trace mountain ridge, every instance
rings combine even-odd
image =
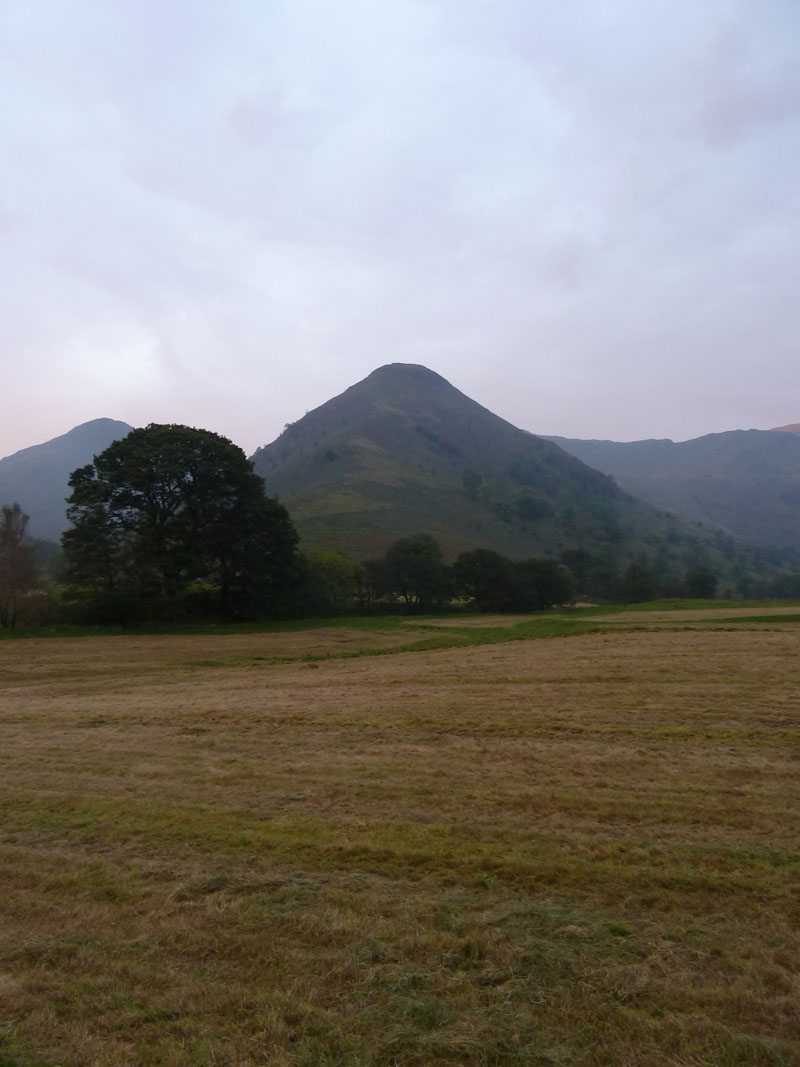
[[[747,587],[746,574],[790,566],[744,545],[735,523],[701,512],[694,519],[662,496],[649,503],[636,481],[641,465],[668,469],[674,455],[690,445],[664,439],[630,443],[590,442],[540,436],[519,428],[468,397],[435,371],[418,364],[386,364],[288,426],[277,439],[257,450],[250,459],[271,493],[288,506],[306,549],[336,549],[354,560],[382,554],[396,538],[425,532],[439,539],[449,558],[476,547],[491,548],[513,559],[571,554],[574,560],[590,553],[599,567],[646,561],[667,577],[706,567],[728,577],[730,589]],[[132,429],[126,422],[103,418],[83,423],[64,434],[0,460],[0,503],[17,501],[31,516],[31,533],[56,540],[64,528],[68,475]],[[714,499],[714,489],[749,470],[749,480],[763,486],[779,482],[795,462],[800,436],[772,431],[731,431],[695,439],[716,464],[715,479],[699,478],[693,490],[705,504]],[[745,443],[771,438],[774,451],[792,453],[769,466],[756,448],[738,450],[751,458],[749,469],[740,457],[726,472],[727,443],[732,437]],[[587,448],[616,454],[611,464],[582,454]],[[800,489],[796,500],[785,502],[789,511],[800,509]]]
[[[66,524],[66,498],[69,492],[68,479],[73,470],[92,461],[93,457],[132,429],[127,423],[107,418],[98,418],[78,425],[65,433],[40,444],[26,447],[0,460],[0,505],[17,502],[30,517],[29,530],[34,537],[57,542]]]
[[[598,492],[614,495],[619,491],[605,475],[589,471],[535,436],[528,435],[465,395],[440,375],[420,365],[393,363],[379,368],[285,429],[277,440],[256,451],[252,458],[257,472],[266,480],[268,492],[275,493],[286,503],[308,540],[320,546],[325,535],[345,549],[352,536],[341,537],[341,530],[348,525],[344,516],[357,514],[372,533],[361,540],[361,552],[383,551],[395,537],[419,531],[420,513],[427,514],[433,533],[458,547],[472,547],[481,534],[497,534],[496,525],[507,526],[503,519],[489,513],[478,497],[487,495],[506,461],[498,441],[511,437],[532,463],[545,454],[582,478]],[[463,490],[463,476],[472,469],[467,458],[467,437],[481,448],[483,470],[473,498]],[[444,513],[454,506],[467,513],[464,537],[453,536]],[[335,513],[323,503],[329,520],[318,522],[322,490],[335,490],[339,498]],[[415,516],[397,502],[404,490],[415,493]],[[529,539],[505,536],[519,555],[530,543]],[[451,473],[444,499],[442,474]],[[317,535],[316,526],[327,532]]]
[[[477,547],[489,548],[513,559],[569,556],[576,564],[590,555],[593,569],[618,573],[628,564],[649,561],[671,588],[677,588],[688,571],[706,568],[744,586],[747,571],[762,568],[751,550],[719,531],[710,531],[633,496],[609,475],[588,466],[551,441],[514,426],[465,395],[439,375],[417,365],[388,364],[286,427],[278,438],[252,455],[255,470],[265,479],[268,493],[278,496],[291,512],[305,549],[335,549],[354,560],[382,554],[395,539],[423,532],[438,538],[448,558]]]
[[[683,442],[651,439],[631,442],[584,440],[553,436],[548,439],[579,459],[615,478],[623,488],[658,506],[695,521],[712,524],[755,544],[800,549],[800,434],[752,429],[726,431],[706,435]]]

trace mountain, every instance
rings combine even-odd
[[[793,424],[789,424],[784,426],[771,428],[771,432],[786,432],[800,434],[800,423]]]
[[[551,437],[547,438],[580,460],[614,477],[621,486],[658,506],[704,523],[709,523],[756,544],[800,548],[800,434],[785,426],[782,430],[739,430],[707,435],[678,444],[669,440],[647,440],[625,443]]]
[[[580,550],[617,567],[630,560],[650,559],[662,574],[682,574],[695,565],[710,567],[725,575],[735,566],[749,567],[735,542],[664,513],[620,489],[611,477],[592,469],[549,441],[517,428],[465,396],[439,375],[421,366],[391,363],[287,427],[282,436],[253,455],[255,470],[265,478],[268,492],[279,497],[289,509],[307,549],[333,548],[356,560],[383,553],[396,538],[423,532],[436,536],[451,559],[460,551],[484,546],[515,559]]]
[[[29,532],[35,537],[58,542],[62,531],[66,528],[65,499],[69,494],[68,479],[74,469],[92,462],[94,456],[104,450],[114,441],[127,435],[132,428],[127,423],[102,417],[80,425],[60,436],[41,444],[26,448],[0,460],[0,505],[17,502],[30,517]]]

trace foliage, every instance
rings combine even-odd
[[[314,616],[335,616],[349,613],[353,609],[356,584],[354,564],[336,551],[318,552],[312,551],[306,555],[302,602],[303,614]]]
[[[472,551],[461,553],[453,566],[455,592],[460,596],[473,601],[478,610],[482,612],[506,611],[512,599],[513,582],[511,561],[498,553],[487,549],[477,549]]]
[[[559,559],[569,570],[573,576],[578,592],[584,592],[591,574],[593,559],[592,555],[585,549],[568,549],[561,553]]]
[[[448,575],[441,547],[436,539],[428,535],[421,534],[396,540],[384,556],[384,576],[389,591],[403,598],[407,605],[417,611],[429,610],[443,599],[448,591]]]
[[[771,595],[780,598],[796,598],[800,597],[800,571],[786,575],[774,583],[770,591]]]
[[[545,559],[532,559],[512,562],[497,553],[483,549],[460,554],[453,568],[456,588],[459,594],[473,600],[480,612],[526,611],[543,610],[558,604],[567,603],[572,598],[574,587],[572,576],[567,568],[557,561]]]
[[[27,533],[28,516],[24,514],[19,504],[3,505],[0,514],[0,627],[13,628],[16,624],[22,598],[36,587],[39,577],[39,571],[35,555],[35,544]]]
[[[649,566],[643,562],[632,562],[627,566],[620,579],[617,594],[619,600],[625,603],[634,603],[652,600],[656,594],[656,580]]]
[[[714,597],[717,587],[717,579],[715,574],[708,568],[701,567],[692,569],[687,573],[685,583],[685,592],[688,597],[702,599],[709,599]]]
[[[377,558],[369,558],[356,565],[354,575],[356,596],[361,614],[371,614],[375,611],[380,597],[384,595],[386,583],[384,561]]]
[[[514,586],[511,610],[518,611],[543,610],[558,604],[568,603],[573,595],[574,587],[572,576],[566,567],[555,560],[543,559],[531,559],[516,562],[513,567]]]
[[[191,601],[190,586],[203,582],[214,591],[197,596],[200,607],[231,617],[286,613],[297,579],[296,534],[285,508],[265,495],[262,479],[255,475],[242,450],[221,435],[177,425],[149,425],[112,444],[90,464],[72,472],[68,516],[73,525],[62,538],[67,574],[72,582],[90,588],[95,604],[122,621],[147,615],[169,616],[186,610]]]

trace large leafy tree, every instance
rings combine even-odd
[[[266,496],[262,479],[256,475],[241,449],[219,434],[177,425],[152,425],[131,432],[71,475],[68,515],[72,525],[62,540],[69,578],[95,591],[107,605],[125,606],[125,611],[172,612],[182,603],[189,588],[203,584],[212,607],[228,616],[285,613],[296,574],[296,533],[284,506]]]
[[[328,551],[311,551],[306,555],[303,588],[303,604],[304,614],[327,616],[343,615],[353,611],[356,588],[355,565],[337,551]]]
[[[459,554],[453,568],[457,592],[462,596],[474,601],[475,605],[480,612],[503,611],[508,610],[513,598],[514,586],[513,563],[498,553],[491,550],[477,549]]]
[[[543,610],[558,604],[567,603],[572,597],[574,590],[573,578],[568,569],[557,561],[549,559],[529,559],[516,562],[513,567],[514,587],[511,609],[520,611]]]
[[[14,627],[17,621],[21,599],[37,585],[39,574],[35,556],[35,545],[27,533],[28,516],[23,513],[18,502],[11,505],[3,505],[0,511],[0,627]]]
[[[436,539],[428,535],[421,534],[395,541],[386,552],[383,562],[383,579],[387,588],[404,599],[407,605],[414,610],[422,612],[431,609],[449,594],[449,576],[440,545]]]

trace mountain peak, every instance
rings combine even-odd
[[[612,480],[572,459],[552,444],[515,427],[470,398],[437,373],[419,364],[393,363],[381,367],[290,426],[277,440],[255,452],[254,470],[264,478],[269,493],[279,496],[289,508],[307,547],[338,549],[356,559],[383,552],[394,539],[423,531],[438,537],[448,556],[481,545],[521,559],[534,554],[554,555],[595,534],[598,543],[623,538],[623,528],[656,525],[664,520],[634,513],[639,505],[623,498]]]
[[[87,432],[102,431],[123,431],[127,434],[131,428],[127,423],[117,420],[105,417],[101,417],[79,424],[65,434],[65,436]]]
[[[444,377],[422,365],[408,363],[396,362],[381,366],[372,372],[364,381],[383,382],[390,384],[400,382],[424,386],[432,385],[453,387]]]
[[[113,441],[127,435],[132,428],[128,423],[108,418],[98,418],[78,425],[58,436],[41,443],[27,447],[0,459],[0,464],[6,464],[10,461],[29,456],[38,456],[46,452],[54,453],[58,450],[89,439],[98,445],[100,451]],[[86,461],[90,461],[91,455]]]
[[[126,436],[133,427],[124,422],[108,418],[99,418],[84,423],[49,441],[23,449],[0,460],[0,504],[18,502],[24,511],[31,516],[30,529],[34,536],[57,540],[66,526],[65,499],[69,494],[68,479],[73,470],[92,462],[94,456],[105,450],[112,442]]]

